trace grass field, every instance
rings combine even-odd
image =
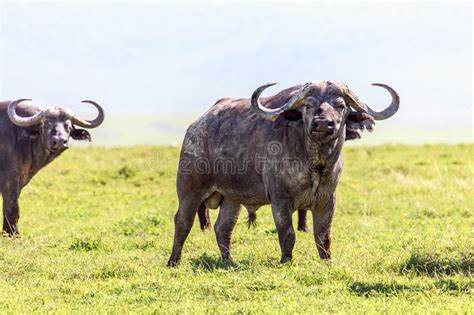
[[[333,259],[329,263],[319,260],[311,233],[298,232],[293,263],[281,265],[277,236],[269,207],[258,210],[258,225],[253,230],[247,228],[245,211],[241,215],[234,234],[234,255],[236,263],[232,265],[221,262],[214,232],[201,232],[196,223],[186,243],[181,264],[173,270],[165,267],[171,248],[174,227],[173,218],[177,205],[175,183],[178,147],[92,148],[74,148],[40,173],[23,192],[21,199],[22,211],[20,223],[22,239],[0,238],[0,313],[57,312],[104,313],[108,312],[239,313],[290,313],[351,312],[362,313],[391,312],[472,313],[474,288],[472,272],[474,265],[473,226],[473,187],[474,145],[439,145],[419,146],[386,145],[373,147],[349,147],[345,149],[345,167],[338,190],[338,202],[333,228]],[[212,211],[214,221],[218,211]]]

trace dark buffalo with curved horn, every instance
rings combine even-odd
[[[221,207],[214,229],[223,260],[232,260],[231,247],[231,236],[239,215],[242,204],[253,212],[263,205],[271,204],[281,249],[281,262],[291,261],[296,237],[292,222],[292,212],[296,209],[310,209],[313,216],[313,228],[316,246],[321,259],[331,258],[331,227],[336,201],[336,188],[342,168],[342,148],[345,141],[361,137],[358,132],[365,129],[372,131],[375,120],[384,120],[396,113],[399,107],[399,95],[390,87],[383,84],[373,84],[388,90],[392,98],[391,104],[380,112],[372,109],[360,100],[345,84],[335,81],[318,81],[288,88],[273,96],[260,100],[260,94],[272,84],[267,84],[257,88],[250,99],[221,99],[188,128],[181,151],[177,183],[179,207],[175,217],[174,243],[168,266],[175,266],[180,259],[184,243],[192,227],[198,208],[205,215],[204,209]]]
[[[20,209],[18,200],[23,187],[27,185],[32,178],[38,171],[51,162],[68,148],[70,138],[77,140],[92,140],[88,131],[75,127],[81,127],[89,129],[98,127],[104,120],[104,110],[98,103],[91,101],[82,101],[94,106],[99,112],[97,118],[91,121],[84,120],[68,108],[54,107],[42,110],[21,103],[30,99],[20,99],[14,101],[0,102],[0,189],[3,199],[3,231],[12,236],[19,235],[18,220],[19,222]]]

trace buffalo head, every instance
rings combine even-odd
[[[260,116],[268,120],[274,120],[290,112],[294,112],[291,117],[295,118],[294,111],[298,113],[295,117],[302,118],[306,134],[311,140],[322,143],[333,141],[341,136],[348,140],[360,137],[358,131],[365,129],[372,131],[374,120],[382,120],[390,117],[398,111],[400,99],[395,90],[385,84],[375,83],[373,85],[379,86],[388,90],[392,97],[392,103],[385,109],[379,112],[372,109],[360,100],[345,84],[335,81],[318,81],[308,83],[299,88],[287,102],[282,106],[278,108],[272,109],[264,107],[260,102],[259,98],[264,89],[275,84],[275,83],[266,84],[256,89],[252,96],[251,101],[252,109]]]
[[[11,122],[17,126],[27,129],[30,136],[39,138],[44,148],[51,153],[60,153],[67,149],[69,145],[69,140],[71,137],[76,140],[92,140],[89,132],[83,129],[77,129],[76,126],[90,129],[95,128],[102,124],[104,117],[104,110],[100,105],[92,101],[82,101],[88,103],[96,107],[99,113],[96,119],[89,121],[83,119],[71,110],[67,108],[59,107],[54,107],[38,111],[37,113],[29,117],[23,117],[17,114],[16,109],[18,105],[23,101],[29,101],[29,99],[18,99],[20,100],[11,101],[8,106],[8,115]]]

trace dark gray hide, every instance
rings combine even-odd
[[[399,97],[393,89],[383,84],[375,84],[388,90],[392,96],[392,104],[381,112],[375,111],[365,104],[343,83],[334,81],[319,81],[289,88],[259,102],[260,93],[271,84],[265,85],[257,89],[250,99],[221,99],[187,129],[181,152],[177,184],[179,208],[175,216],[175,232],[172,253],[167,265],[174,266],[180,259],[183,245],[192,227],[198,208],[221,208],[214,229],[223,260],[232,260],[231,247],[231,235],[238,218],[242,204],[249,209],[257,209],[263,205],[271,204],[280,244],[282,263],[291,260],[295,237],[292,221],[292,212],[296,209],[311,209],[313,217],[313,228],[316,245],[321,258],[330,259],[330,233],[335,204],[335,193],[342,167],[341,150],[345,140],[359,137],[359,131],[365,129],[372,130],[374,121],[389,118],[399,109]]]
[[[104,114],[102,107],[93,101],[83,101],[94,105],[99,111],[98,117],[92,121],[83,120],[70,110],[66,108],[51,108],[44,110],[40,110],[34,107],[21,104],[22,100],[8,102],[0,102],[0,192],[3,198],[3,231],[11,236],[19,235],[18,220],[19,222],[20,209],[18,201],[22,188],[26,186],[35,174],[42,168],[51,162],[68,148],[68,142],[71,137],[76,140],[91,140],[90,135],[85,129],[76,129],[76,125],[86,128],[95,128],[103,122]]]

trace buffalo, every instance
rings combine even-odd
[[[387,119],[397,112],[400,101],[397,92],[388,85],[377,83],[372,84],[387,90],[391,95],[391,104],[382,111],[375,111],[363,102],[344,83],[336,81],[317,81],[288,88],[271,97],[260,99],[261,92],[275,83],[267,84],[257,88],[250,99],[220,99],[187,129],[180,155],[177,179],[177,188],[179,207],[174,219],[175,225],[174,242],[168,266],[175,266],[180,259],[184,243],[193,225],[197,210],[201,209],[202,220],[206,220],[205,209],[221,207],[214,228],[222,259],[232,261],[231,235],[237,221],[242,205],[249,209],[256,209],[270,203],[279,239],[282,263],[292,260],[292,254],[296,238],[292,222],[293,209],[309,209],[313,217],[313,229],[316,246],[321,259],[331,259],[331,226],[336,203],[336,189],[342,169],[343,162],[341,151],[346,140],[359,138],[362,130],[372,131],[375,121]]]
[[[63,153],[69,147],[69,139],[91,141],[91,136],[88,131],[76,127],[95,128],[101,125],[104,120],[104,110],[98,103],[91,101],[82,101],[93,105],[98,111],[98,117],[92,121],[84,120],[68,108],[56,107],[41,110],[32,106],[21,104],[30,99],[20,99],[8,102],[0,102],[0,189],[3,199],[3,231],[11,236],[19,236],[18,224],[20,213],[20,209],[18,200],[22,190],[30,181],[37,172]]]

